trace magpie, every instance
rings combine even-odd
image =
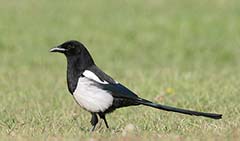
[[[144,99],[140,97],[135,93],[120,83],[115,80],[100,69],[95,63],[89,52],[85,46],[81,42],[73,40],[65,42],[58,46],[51,49],[50,52],[56,52],[61,53],[65,55],[67,60],[67,83],[69,92],[70,92],[75,100],[82,108],[91,113],[92,116],[90,122],[92,126],[91,131],[94,131],[96,126],[98,122],[98,117],[103,120],[107,128],[109,128],[108,123],[106,119],[106,114],[110,113],[119,108],[130,106],[144,105],[163,110],[168,111],[184,114],[198,116],[202,116],[215,119],[221,119],[223,115],[212,113],[207,113],[189,110],[172,107],[154,103],[148,100]]]

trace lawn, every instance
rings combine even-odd
[[[238,140],[240,136],[240,98],[239,94],[240,78],[240,2],[236,0],[205,0],[197,1],[185,0],[177,1],[157,0],[89,1],[40,0],[36,1],[26,0],[13,0],[5,1],[1,0],[0,9],[0,140],[107,140]],[[223,113],[223,119],[215,120],[199,117],[195,117],[162,111],[143,106],[122,108],[107,116],[110,129],[106,129],[103,123],[94,133],[89,133],[91,115],[79,107],[68,92],[66,82],[66,58],[62,55],[49,53],[49,48],[71,39],[79,40],[84,43],[93,56],[97,65],[117,80],[131,89],[142,97],[162,104],[208,112]]]

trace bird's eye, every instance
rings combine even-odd
[[[68,48],[69,49],[73,49],[75,47],[73,45],[69,45]]]

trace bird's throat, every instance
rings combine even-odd
[[[73,94],[74,90],[76,89],[79,77],[80,77],[84,70],[81,66],[81,63],[80,58],[76,57],[68,57],[67,60],[67,79],[68,89],[71,94]]]

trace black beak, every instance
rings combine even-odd
[[[63,53],[67,50],[66,49],[57,47],[55,47],[51,49],[50,48],[50,52],[56,52]]]

